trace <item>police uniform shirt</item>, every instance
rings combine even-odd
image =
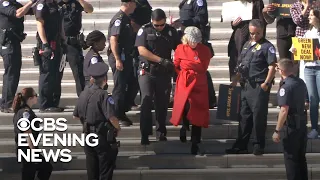
[[[136,47],[140,46],[144,46],[145,47],[151,52],[163,58],[170,59],[171,59],[171,54],[172,50],[175,50],[180,41],[178,37],[177,32],[174,28],[168,25],[167,24],[161,32],[157,32],[153,26],[151,22],[141,27],[138,32],[137,35],[136,39],[135,44]]]
[[[253,45],[249,44],[251,42],[247,42],[244,47],[241,53],[241,61],[247,61],[247,62],[251,61],[249,64],[249,77],[252,78],[258,78],[260,82],[261,81],[264,81],[267,76],[269,70],[268,67],[270,65],[277,62],[276,51],[274,45],[271,44],[268,40],[264,39],[263,39]]]
[[[94,84],[89,87],[84,89],[84,91],[82,91],[80,95],[73,113],[73,116],[81,118],[86,118],[86,122],[91,123],[93,123],[93,121],[99,121],[99,122],[108,120],[115,115],[114,101],[111,95],[109,95],[107,91],[103,90],[99,87]],[[88,102],[88,98],[93,91],[96,91],[90,98]],[[87,111],[86,116],[88,117],[85,117],[85,109],[87,105]]]
[[[23,6],[19,3],[15,1],[3,0],[1,0],[0,3],[1,3],[0,8],[0,29],[8,29],[12,28],[14,29],[18,29],[19,33],[24,31],[24,27],[23,23],[24,21],[24,17],[18,18],[16,16],[16,10],[22,7]],[[30,12],[29,13],[30,15]]]
[[[133,36],[133,29],[131,25],[131,21],[129,17],[124,12],[120,10],[111,20],[109,26],[108,36],[108,40],[110,40],[110,37],[113,36],[118,36],[119,49],[120,48],[124,48],[124,50],[126,54],[130,54],[132,50],[132,46],[134,45]]]
[[[278,105],[281,107],[282,106],[289,106],[289,114],[295,113],[304,114],[305,98],[307,94],[307,89],[305,84],[303,80],[299,78],[292,75],[284,79],[284,80],[277,94]],[[296,112],[291,112],[294,111]]]
[[[37,118],[37,117],[31,108],[26,105],[26,106],[18,110],[17,113],[15,113],[13,117],[14,131],[16,135],[15,140],[17,144],[17,134],[20,133],[24,133],[18,129],[18,126],[22,126],[23,128],[23,122],[20,122],[20,125],[17,124],[20,118],[25,118],[27,119],[29,124],[33,121],[33,119]],[[34,131],[31,128],[32,132],[32,133],[35,139],[38,137],[39,133],[40,132]],[[40,127],[40,122],[36,121],[35,124],[36,127]],[[28,148],[30,147],[26,147],[24,148]]]
[[[179,13],[181,22],[185,27],[192,26],[196,26],[199,28],[200,25],[206,25],[208,22],[208,15],[207,4],[206,0],[185,0],[181,3],[180,8],[181,6]]]
[[[64,0],[60,0],[58,1],[59,9],[63,17],[64,23],[65,36],[72,36],[74,37],[80,34],[80,32],[82,25],[82,11],[84,11],[84,9],[81,5],[77,0],[70,0],[66,2],[62,1]]]
[[[94,50],[92,49],[89,50],[84,59],[83,73],[87,80],[90,80],[90,77],[88,73],[88,69],[92,63],[93,64],[94,64],[98,62],[104,62],[102,58],[99,53],[94,52]]]
[[[61,32],[62,24],[62,18],[58,10],[58,6],[55,0],[51,3],[46,3],[46,1],[44,0],[40,0],[34,7],[34,9],[33,9],[36,19],[42,19],[44,22],[44,27],[47,39],[49,41],[57,39],[58,34],[62,33]]]

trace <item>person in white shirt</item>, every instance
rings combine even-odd
[[[308,136],[309,139],[313,139],[318,138],[318,121],[319,113],[318,108],[319,110],[320,94],[320,60],[316,60],[312,61],[300,61],[300,78],[304,80],[307,86],[308,93],[309,97],[310,107],[310,116],[312,129]],[[318,38],[320,42],[320,7],[313,7],[310,12],[309,16],[309,20],[310,28],[304,35],[303,38],[317,39]],[[291,47],[293,53],[297,50],[293,47]]]

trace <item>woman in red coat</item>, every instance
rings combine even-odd
[[[178,75],[176,82],[176,86],[174,98],[172,117],[170,121],[175,126],[179,125],[180,121],[183,120],[183,125],[180,131],[180,139],[182,142],[186,142],[186,131],[189,131],[189,124],[192,124],[191,135],[191,140],[192,144],[191,149],[191,154],[197,154],[199,150],[198,144],[201,142],[201,127],[207,128],[209,123],[208,87],[206,73],[212,54],[210,50],[207,46],[200,43],[202,39],[201,32],[198,28],[191,26],[186,28],[184,32],[185,34],[182,39],[183,44],[179,45],[176,50],[174,56],[174,61],[175,69]]]

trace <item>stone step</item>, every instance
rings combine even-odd
[[[202,128],[202,139],[236,139],[238,136],[238,123],[219,124],[219,122],[215,122],[207,128]],[[121,131],[118,135],[119,138],[141,138],[140,127],[140,123],[136,123],[132,126],[128,127],[122,127]],[[6,139],[14,139],[15,136],[13,128],[13,125],[2,125],[0,128],[0,137]],[[76,133],[79,137],[82,132],[82,126],[78,124],[68,125],[68,130],[64,132],[55,132],[61,135],[67,133]],[[167,137],[179,137],[181,125],[176,127],[171,125],[167,125]],[[274,130],[276,126],[276,122],[269,121],[268,124],[266,134],[266,138],[269,139],[273,136]],[[152,132],[156,132],[156,128],[154,125]],[[312,130],[311,129],[311,124],[308,124],[308,129]],[[151,137],[156,137],[155,133]],[[190,136],[190,130],[187,135]]]
[[[220,155],[210,154],[203,156],[194,156],[187,154],[164,154],[160,155],[152,154],[129,154],[120,152],[118,155],[116,165],[116,170],[136,170],[147,169],[151,170],[160,169],[209,169],[213,170],[219,168],[237,169],[238,168],[259,168],[263,169],[268,168],[284,168],[284,159],[283,154],[266,154],[262,156],[255,156],[251,154],[245,155]],[[86,170],[86,157],[84,153],[78,155],[74,155],[70,163],[52,163],[54,171],[79,170]],[[2,172],[17,173],[21,170],[20,165],[17,163],[16,154],[0,154],[0,167]],[[320,168],[319,159],[320,161],[320,153],[309,153],[306,155],[309,168]]]
[[[120,138],[116,139],[121,142],[120,143],[119,151],[127,152],[142,153],[149,152],[151,151],[157,154],[189,154],[190,152],[191,142],[183,143],[180,142],[179,137],[169,137],[167,142],[159,142],[155,141],[155,138],[150,138],[151,144],[147,146],[143,146],[140,144],[141,140],[140,138]],[[225,149],[231,148],[236,139],[204,139],[200,145],[199,143],[199,147],[202,153],[207,154],[225,154]],[[0,153],[16,153],[16,147],[14,139],[0,139]],[[275,143],[270,139],[266,139],[265,153],[278,153],[283,152],[283,148],[281,143]],[[48,149],[68,149],[72,152],[83,152],[83,148],[78,144],[75,146],[63,146],[59,143],[57,147],[42,147],[42,142],[40,142],[39,148]],[[308,140],[307,145],[307,153],[320,153],[320,140]],[[252,153],[252,144],[250,140],[248,147],[249,152]]]
[[[56,119],[62,117],[68,120],[67,124],[80,124],[80,121],[76,120],[73,119],[73,115],[72,115],[74,108],[73,106],[72,109],[65,109],[65,111],[60,113],[40,113],[38,109],[34,109],[34,111],[39,118],[48,118],[48,117]],[[12,122],[13,114],[7,113],[1,113],[0,111],[0,126],[3,125],[12,125]],[[230,123],[230,121],[222,121],[218,119],[216,119],[216,115],[217,109],[211,109],[209,110],[210,114],[210,120],[209,124],[216,124],[220,125],[222,123]],[[277,116],[279,113],[280,108],[269,108],[268,111],[268,122],[276,122],[277,120]],[[130,111],[126,113],[129,118],[135,123],[139,123],[140,121],[140,111]],[[168,109],[166,124],[167,122],[167,125],[172,125],[169,121],[171,117],[172,112],[172,108]],[[153,121],[155,121],[155,112],[154,110],[152,111],[153,117]]]
[[[249,180],[247,179],[256,180],[286,180],[286,173],[285,168],[212,168],[208,169],[169,169],[147,170],[115,170],[113,176],[113,180],[161,180],[165,178],[167,180],[195,180],[193,179],[206,180],[216,179],[223,180]],[[87,170],[69,170],[67,171],[53,171],[50,180],[59,180],[63,179],[74,180],[87,180]],[[309,180],[319,180],[320,172],[320,168],[308,168],[308,172]],[[21,180],[21,175],[18,173],[10,173],[0,172],[0,177],[3,177],[4,179],[17,180]]]

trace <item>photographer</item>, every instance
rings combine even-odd
[[[1,103],[1,112],[10,113],[14,113],[11,107],[13,102],[14,97],[19,83],[22,60],[21,43],[25,38],[26,34],[24,34],[24,16],[27,14],[32,14],[32,10],[31,12],[30,9],[35,0],[31,0],[23,6],[18,2],[14,0],[6,1],[8,0],[2,0],[0,6],[0,30],[0,55],[2,55],[5,72],[3,76],[2,98]]]
[[[236,74],[233,78],[232,86],[235,86],[241,77],[241,85],[242,89],[241,94],[241,107],[240,114],[241,118],[239,122],[240,130],[238,138],[232,148],[226,150],[226,153],[231,154],[247,153],[247,147],[252,130],[253,130],[254,139],[253,144],[254,145],[253,152],[254,155],[260,155],[264,154],[265,142],[265,135],[267,122],[268,106],[270,91],[275,74],[275,64],[277,60],[275,48],[270,42],[263,37],[264,26],[262,21],[254,18],[249,24],[250,40],[246,42],[242,50],[238,65],[236,68]]]
[[[95,147],[90,147],[86,145],[85,149],[88,179],[100,179],[111,180],[113,175],[116,159],[118,152],[118,145],[116,138],[117,133],[120,129],[119,122],[115,116],[114,105],[114,101],[112,97],[108,95],[108,92],[102,89],[107,85],[107,74],[109,69],[108,65],[102,62],[98,62],[89,66],[88,71],[89,75],[94,79],[92,85],[87,88],[81,93],[74,111],[73,113],[74,119],[80,119],[83,125],[83,132],[87,134],[94,133],[98,135],[99,141],[99,145]]]

